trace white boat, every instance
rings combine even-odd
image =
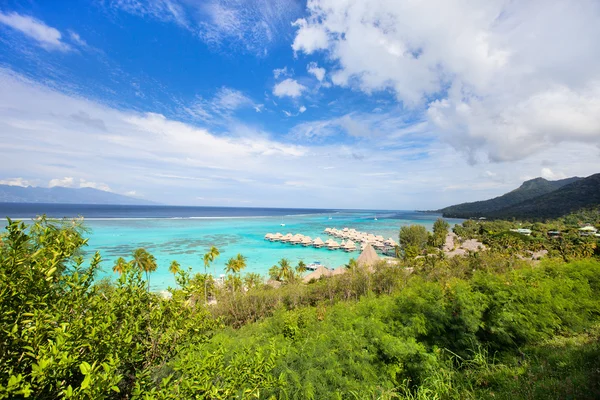
[[[314,261],[311,263],[306,265],[306,269],[309,270],[313,271],[317,269],[318,268],[324,266],[318,261]]]

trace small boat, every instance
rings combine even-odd
[[[327,218],[330,220],[332,220],[332,217],[330,216]]]
[[[306,269],[309,270],[313,271],[322,266],[322,264],[318,261],[314,261],[311,263],[306,265]]]
[[[283,221],[283,217],[280,224],[280,226],[285,227],[285,223]]]

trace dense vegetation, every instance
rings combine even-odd
[[[591,254],[574,252],[566,260],[559,252],[534,266],[509,246],[449,259],[433,251],[447,226],[440,222],[424,244],[420,230],[413,229],[411,239],[427,255],[375,265],[371,270],[350,262],[348,273],[304,285],[294,278],[302,266],[278,265],[272,271],[282,285],[277,290],[250,275],[242,276],[245,259],[240,255],[227,261],[228,278],[219,286],[208,275],[180,269],[177,263],[170,264],[178,284],[169,300],[147,291],[147,282],[156,264],[149,252],[138,251],[114,265],[120,276],[116,282],[94,279],[102,262],[98,253],[85,265],[79,251],[87,243],[77,222],[51,222],[41,219],[29,227],[11,220],[0,242],[0,398],[184,399],[188,398],[389,399],[568,398],[591,399],[600,397],[600,263],[595,242]],[[492,222],[476,223],[469,221],[454,230],[488,241],[513,226]],[[198,261],[208,267],[219,256],[218,249],[211,249]],[[576,246],[576,238],[566,235],[563,240]],[[555,223],[568,225],[574,221],[564,219]]]
[[[498,197],[489,200],[464,203],[447,207],[437,211],[446,217],[467,218],[486,216],[492,213],[537,197],[542,196],[555,191],[564,186],[576,182],[582,178],[574,177],[555,181],[549,181],[543,178],[537,178],[526,181],[518,188],[510,192]]]
[[[596,207],[600,205],[600,174],[595,174],[562,187],[554,192],[541,196],[489,213],[489,217],[496,218],[510,218],[540,220],[556,218],[560,217],[572,212],[591,207]]]

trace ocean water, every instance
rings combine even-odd
[[[103,257],[101,276],[115,277],[111,267],[119,256],[128,259],[135,248],[144,247],[156,257],[159,268],[151,275],[151,289],[162,290],[175,284],[173,277],[167,270],[172,260],[177,260],[183,268],[191,267],[194,272],[204,272],[202,256],[212,246],[216,246],[221,254],[212,265],[210,272],[215,276],[223,275],[226,261],[240,253],[248,258],[245,272],[255,272],[266,276],[268,269],[282,258],[287,258],[294,266],[301,260],[308,264],[316,260],[331,268],[346,264],[350,258],[359,256],[360,252],[347,253],[341,250],[334,251],[266,241],[263,236],[268,233],[298,233],[325,240],[330,237],[322,233],[326,227],[339,228],[349,227],[397,240],[400,227],[404,225],[421,224],[431,231],[433,223],[439,216],[410,211],[374,210],[332,210],[199,207],[133,206],[64,205],[47,204],[0,204],[0,216],[28,220],[42,213],[55,218],[83,216],[89,232],[89,242],[85,252],[88,258],[97,250]],[[447,219],[450,224],[461,223],[459,219]]]

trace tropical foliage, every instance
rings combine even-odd
[[[130,261],[118,261],[120,274],[115,282],[96,279],[102,261],[99,253],[84,263],[81,250],[87,244],[80,226],[69,221],[52,223],[43,218],[28,226],[11,220],[0,240],[0,398],[73,399],[219,399],[244,398],[331,399],[349,398],[464,399],[598,398],[600,394],[600,264],[595,254],[581,253],[566,262],[560,255],[534,265],[517,254],[500,249],[451,258],[432,255],[394,264],[380,263],[369,270],[351,261],[348,273],[303,285],[298,278],[300,270],[284,259],[272,268],[272,277],[285,284],[275,290],[255,274],[240,275],[246,260],[241,254],[226,262],[230,278],[240,285],[217,284],[210,275],[173,267],[177,283],[168,299],[147,290],[150,254],[141,251]],[[460,228],[481,238],[493,238],[506,226],[468,223]],[[210,290],[211,305],[205,300]]]

